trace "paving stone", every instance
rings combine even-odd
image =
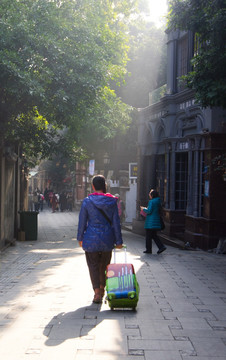
[[[153,340],[145,338],[141,339],[143,340],[137,340],[129,341],[129,345],[128,345],[130,350],[134,349],[138,349],[160,351],[177,351],[175,350],[193,351],[194,349],[190,341],[185,341],[165,340]]]
[[[213,330],[221,330],[219,331],[225,330],[226,332],[226,322],[225,320],[221,321],[220,320],[218,321],[210,321],[212,320],[208,321],[209,327],[210,325]]]
[[[197,354],[197,356],[207,356],[211,357],[212,356],[213,358],[219,356],[225,356],[226,359],[226,347],[222,340],[217,338],[209,338],[207,342],[203,337],[202,339],[198,338],[200,339],[193,339],[193,341],[192,342]]]
[[[181,360],[181,356],[179,352],[180,351],[158,351],[149,351],[145,350],[145,360]],[[134,360],[136,360],[135,358]]]
[[[107,352],[109,353],[100,354],[102,353],[94,354],[84,354],[77,352],[76,356],[76,360],[120,360],[146,360],[144,356],[135,355],[137,356],[131,355],[125,355],[113,353]]]
[[[142,323],[139,325],[142,338],[147,338],[147,337],[153,340],[172,340],[173,338],[168,325],[173,323],[173,321],[157,320],[149,322],[149,324],[145,323]]]
[[[134,350],[129,350],[129,355],[138,356],[143,356],[144,354],[144,350],[138,349],[140,350],[132,349]]]
[[[214,357],[210,356],[211,357],[207,356],[196,356],[195,354],[195,357],[193,356],[184,355],[184,357],[182,353],[182,359],[185,360],[225,360],[225,356],[221,357],[220,355],[220,357],[218,356]]]
[[[92,360],[174,360],[225,360],[226,356],[226,306],[226,257],[202,251],[192,252],[169,247],[163,256],[156,255],[157,247],[153,244],[153,256],[147,256],[143,254],[145,239],[141,236],[123,230],[123,237],[128,249],[127,259],[134,264],[140,286],[140,297],[136,312],[125,310],[110,310],[108,304],[92,304],[93,292],[83,250],[77,245],[76,236],[78,212],[52,214],[48,209],[39,214],[38,241],[17,242],[16,246],[0,253],[1,270],[0,279],[0,359],[9,360],[45,360],[49,359]],[[123,261],[124,254],[119,252],[118,258]]]
[[[188,337],[191,341],[192,343],[193,339],[196,339],[200,338],[206,339],[207,342],[208,340],[208,338],[219,338],[223,340],[223,339],[226,335],[225,330],[211,330],[191,329],[182,330],[184,329],[178,329],[170,328],[171,331],[173,336],[177,337],[178,336],[183,336]]]

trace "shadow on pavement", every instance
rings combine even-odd
[[[97,315],[100,311],[100,305],[96,304],[92,304],[89,306],[81,307],[74,311],[68,312],[62,312],[52,318],[48,324],[45,327],[43,334],[48,337],[45,343],[48,346],[55,346],[62,343],[68,339],[73,338],[83,337],[87,336],[92,329],[96,327],[97,323]]]
[[[109,319],[117,320],[125,316],[128,318],[136,318],[136,312],[129,309],[115,309],[113,312],[109,309],[105,310],[101,310],[101,305],[96,304],[92,304],[89,306],[81,307],[74,311],[68,312],[62,312],[52,318],[48,324],[44,327],[43,335],[47,337],[45,344],[47,346],[56,346],[60,344],[69,339],[73,339],[78,338],[82,340],[93,340],[92,330],[98,326],[102,321]]]

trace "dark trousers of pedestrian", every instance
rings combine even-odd
[[[154,240],[159,250],[165,247],[159,238],[157,234],[157,230],[153,229],[146,229],[146,251],[151,253],[152,251],[152,239]]]
[[[86,258],[87,263],[90,275],[91,282],[94,290],[99,288],[102,287],[104,288],[106,283],[106,277],[105,273],[107,265],[110,264],[112,254],[112,250],[108,252],[85,252]]]
[[[39,211],[39,203],[34,203],[34,205],[35,211]]]

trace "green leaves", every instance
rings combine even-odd
[[[203,107],[211,106],[209,107],[220,106],[226,108],[226,100],[225,96],[226,86],[226,69],[225,65],[226,61],[226,29],[225,25],[226,21],[226,12],[225,1],[223,0],[171,0],[170,3],[170,10],[168,18],[168,23],[169,29],[173,30],[177,29],[191,31],[199,38],[200,47],[196,55],[192,61],[193,71],[184,77],[187,82],[187,86],[195,90],[197,99]]]
[[[10,1],[2,0],[0,4],[0,119],[2,134],[12,138],[9,131],[14,127],[13,138],[19,138],[26,143],[27,152],[31,144],[31,150],[46,156],[48,144],[53,151],[56,147],[47,141],[49,129],[67,127],[74,138],[85,140],[83,135],[78,132],[85,130],[83,124],[89,125],[89,121],[98,127],[98,122],[110,124],[108,131],[108,136],[112,136],[111,130],[114,129],[112,112],[115,111],[115,123],[120,126],[119,117],[124,128],[123,120],[128,121],[128,108],[110,91],[108,96],[104,96],[105,89],[115,82],[121,82],[126,73],[127,55],[128,49],[125,18],[133,11],[134,1],[70,0],[54,1],[38,0]],[[38,126],[35,120],[34,108],[49,123],[48,128],[42,127],[41,117]],[[40,151],[37,150],[38,146],[37,138],[40,140]],[[30,136],[26,136],[29,128]],[[42,142],[47,143],[44,147]]]

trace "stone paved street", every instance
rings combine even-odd
[[[51,359],[82,360],[226,360],[226,256],[200,251],[186,251],[168,246],[167,251],[160,255],[156,254],[157,248],[153,245],[154,255],[144,254],[144,238],[123,229],[123,237],[128,249],[126,259],[134,264],[141,290],[137,312],[126,310],[110,310],[107,304],[98,305],[92,303],[93,294],[83,251],[77,244],[76,237],[78,218],[78,212],[52,213],[46,208],[38,217],[39,228],[37,241],[17,242],[15,247],[10,247],[0,254],[0,360],[47,360]],[[117,262],[124,262],[124,251],[117,251]]]

